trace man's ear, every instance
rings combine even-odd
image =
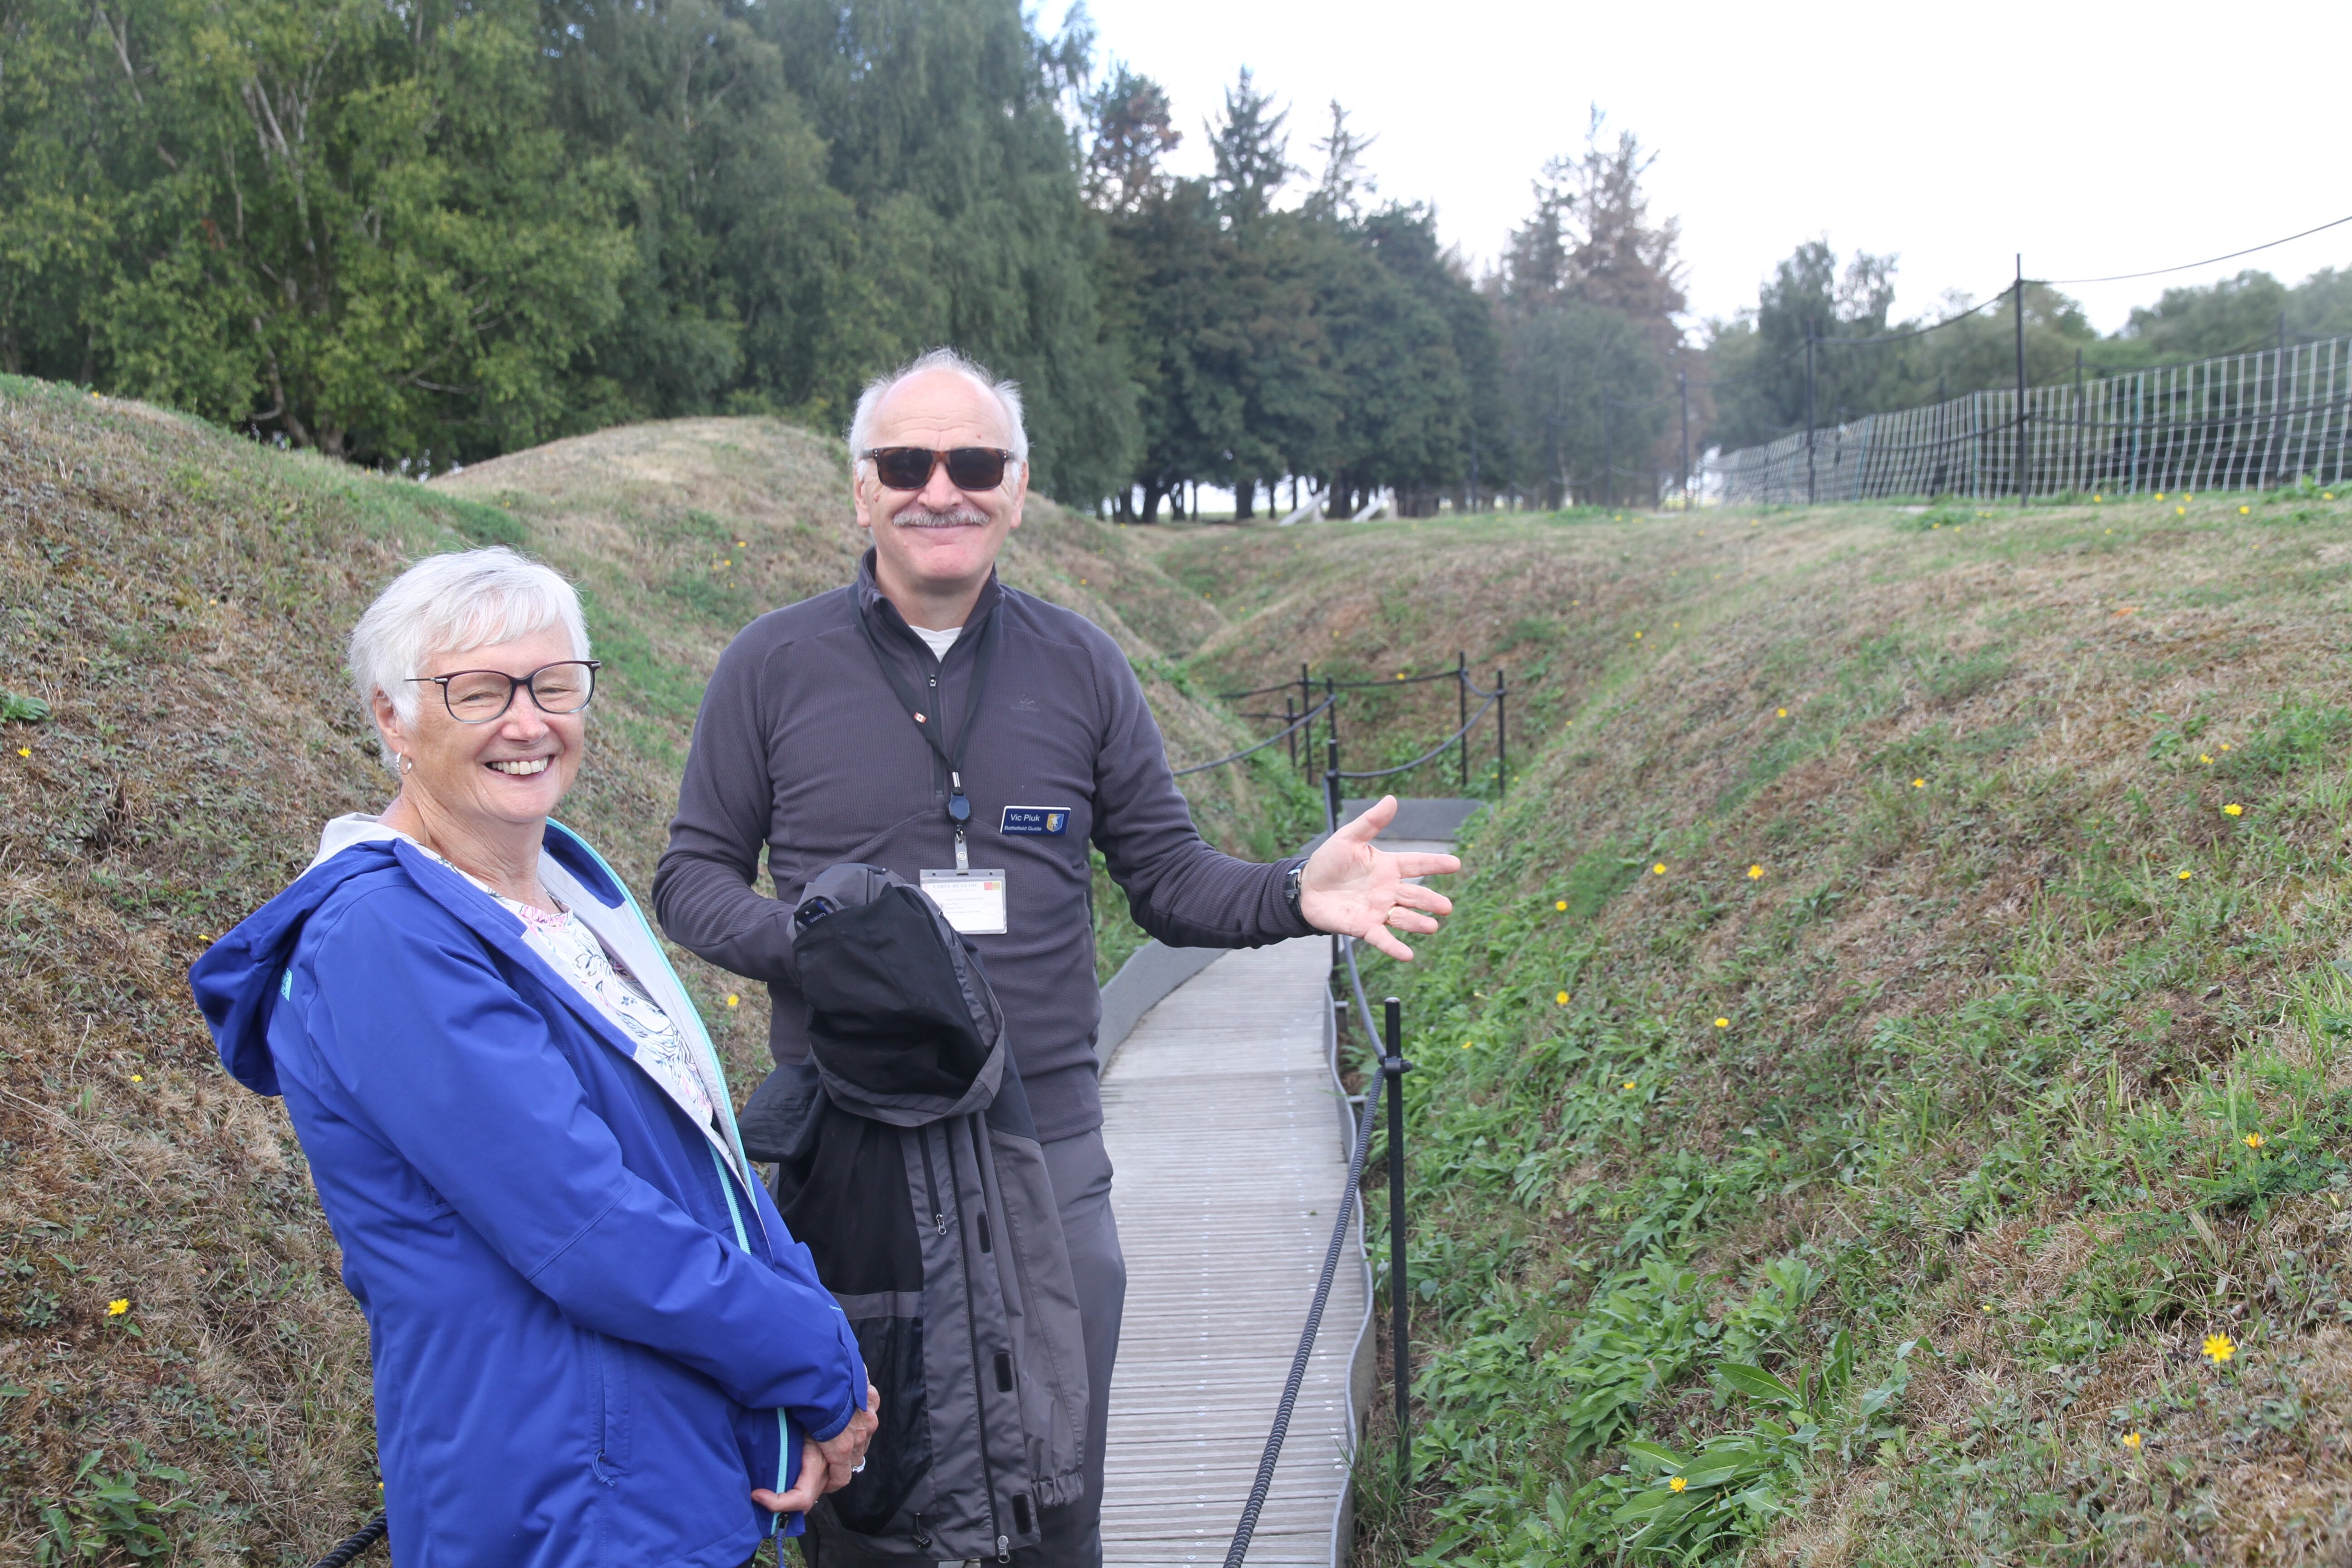
[[[869,493],[866,464],[862,461],[853,461],[853,504],[855,523],[859,529],[870,533],[873,524],[873,501]]]
[[[1022,522],[1029,477],[1029,464],[1025,458],[1019,461],[1017,478],[1008,478],[1007,482],[1011,501],[1008,531],[1018,528]]]

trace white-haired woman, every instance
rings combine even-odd
[[[735,1568],[783,1516],[791,1532],[816,1497],[845,1483],[874,1427],[873,1396],[851,1331],[743,1156],[725,1085],[695,1010],[621,880],[583,839],[548,819],[578,773],[596,673],[575,593],[555,572],[502,548],[430,557],[410,568],[366,611],[352,638],[349,667],[400,786],[383,813],[332,820],[308,871],[204,955],[191,979],[227,1069],[256,1092],[284,1095],[371,1332],[380,1461],[394,1549],[404,1567],[626,1564]]]

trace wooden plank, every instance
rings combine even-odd
[[[1129,1275],[1120,1355],[1111,1394],[1104,1521],[1105,1563],[1146,1567],[1222,1562],[1255,1472],[1319,1273],[1348,1167],[1327,1054],[1328,939],[1311,938],[1228,954],[1171,993],[1139,1021],[1104,1075],[1107,1143],[1117,1173],[1113,1197]],[[1349,1384],[1367,1301],[1359,1240],[1354,1226],[1247,1561],[1330,1568],[1354,1435]]]

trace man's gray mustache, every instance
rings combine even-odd
[[[941,528],[965,526],[984,527],[990,522],[987,515],[976,509],[968,507],[937,512],[919,505],[912,505],[902,510],[891,519],[895,526],[915,528]]]

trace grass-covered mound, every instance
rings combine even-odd
[[[2293,491],[2053,508],[1717,512],[1554,529],[1559,561],[1523,568],[1542,596],[1481,613],[1557,622],[1577,641],[1542,756],[1465,848],[1455,919],[1412,968],[1376,963],[1369,984],[1407,996],[1422,1417],[1411,1496],[1396,1494],[1377,1434],[1368,1459],[1360,1563],[1492,1565],[1723,1556],[1783,1563],[2336,1562],[2352,1541],[2352,504]],[[1360,603],[1422,603],[1444,647],[1467,603],[1501,605],[1493,582],[1463,595],[1426,571]],[[1397,553],[1397,526],[1265,545],[1281,562]],[[1556,601],[1614,561],[1620,581],[1653,584],[1638,616]],[[1286,645],[1235,646],[1248,605],[1227,604],[1238,629],[1209,651],[1221,668],[1295,657]],[[1496,523],[1497,552],[1528,552],[1542,525]]]
[[[502,541],[538,553],[583,582],[606,670],[580,784],[564,810],[644,892],[662,841],[702,679],[735,626],[760,609],[845,580],[854,557],[841,445],[770,421],[719,421],[618,431],[509,458],[430,488],[265,450],[173,414],[0,378],[0,1562],[123,1560],[134,1551],[194,1563],[308,1563],[375,1507],[364,1328],[334,1277],[339,1259],[282,1110],[224,1078],[185,988],[185,969],[210,940],[275,892],[307,861],[324,817],[381,806],[390,784],[340,672],[343,641],[361,607],[406,561],[429,551]],[[1188,698],[1136,626],[1213,616],[1125,549],[1118,533],[1039,503],[1005,571],[1020,585],[1094,614],[1127,643],[1180,757],[1211,755],[1237,742],[1232,721]],[[702,964],[682,962],[742,1095],[764,1068],[764,998]],[[1279,835],[1280,791],[1261,797],[1227,772],[1195,795],[1210,831],[1244,850]]]

